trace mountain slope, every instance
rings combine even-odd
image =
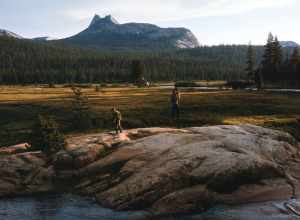
[[[21,36],[14,33],[10,31],[2,29],[0,29],[0,36],[7,37],[11,37],[19,39],[23,39],[23,37],[21,37]]]
[[[102,18],[96,14],[88,28],[76,35],[62,40],[67,43],[79,46],[97,49],[112,50],[152,50],[163,49],[186,48],[195,48],[199,46],[198,40],[196,38],[190,30],[183,28],[161,28],[155,25],[142,23],[130,23],[120,24],[111,15]]]

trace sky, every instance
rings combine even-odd
[[[265,43],[269,31],[278,36],[279,40],[291,40],[300,43],[300,30],[299,26],[300,16],[299,10],[300,6],[300,0],[0,0],[0,29],[5,29],[16,33],[24,37],[29,38],[45,36],[49,36],[55,38],[62,38],[71,36],[81,31],[87,27],[95,14],[102,16],[110,14],[121,23],[132,22],[152,23],[164,27],[184,27],[190,29],[197,37],[201,45],[236,44],[247,44],[251,41],[255,45]]]

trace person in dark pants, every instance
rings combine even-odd
[[[180,94],[177,88],[178,87],[175,87],[172,92],[171,99],[171,104],[172,118],[174,119],[176,118],[178,120],[180,116],[180,111],[179,107],[180,99]]]
[[[123,131],[121,124],[122,119],[122,115],[121,115],[120,111],[117,110],[117,108],[113,108],[112,110],[113,118],[113,122],[115,126],[115,128],[116,134],[121,133],[122,133],[122,129]]]

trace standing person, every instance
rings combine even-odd
[[[113,122],[115,126],[115,128],[116,134],[121,133],[122,133],[122,129],[123,130],[121,125],[122,117],[120,110],[119,112],[118,109],[114,107],[112,110],[113,118]]]
[[[180,114],[179,104],[180,100],[180,94],[177,88],[178,87],[175,87],[172,92],[171,98],[171,102],[172,118],[175,119],[175,116],[178,121]]]

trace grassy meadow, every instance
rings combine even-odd
[[[185,127],[209,125],[224,124],[234,124],[249,123],[288,131],[300,140],[300,126],[296,119],[300,117],[300,95],[275,94],[268,92],[240,91],[225,90],[223,91],[201,91],[193,89],[182,89],[181,118],[179,121],[172,121],[170,115],[170,98],[171,88],[154,87],[146,88],[141,88],[121,86],[104,87],[98,92],[92,87],[82,88],[82,92],[88,97],[90,109],[93,121],[93,128],[90,130],[75,130],[73,124],[72,98],[73,94],[70,87],[57,86],[56,88],[51,88],[40,86],[2,86],[0,89],[0,146],[5,146],[27,141],[30,130],[36,119],[39,113],[45,113],[51,116],[58,121],[63,131],[68,135],[73,135],[78,133],[104,131],[112,129],[111,117],[111,109],[114,105],[119,108],[123,115],[123,128],[129,128],[159,126],[164,127]]]

